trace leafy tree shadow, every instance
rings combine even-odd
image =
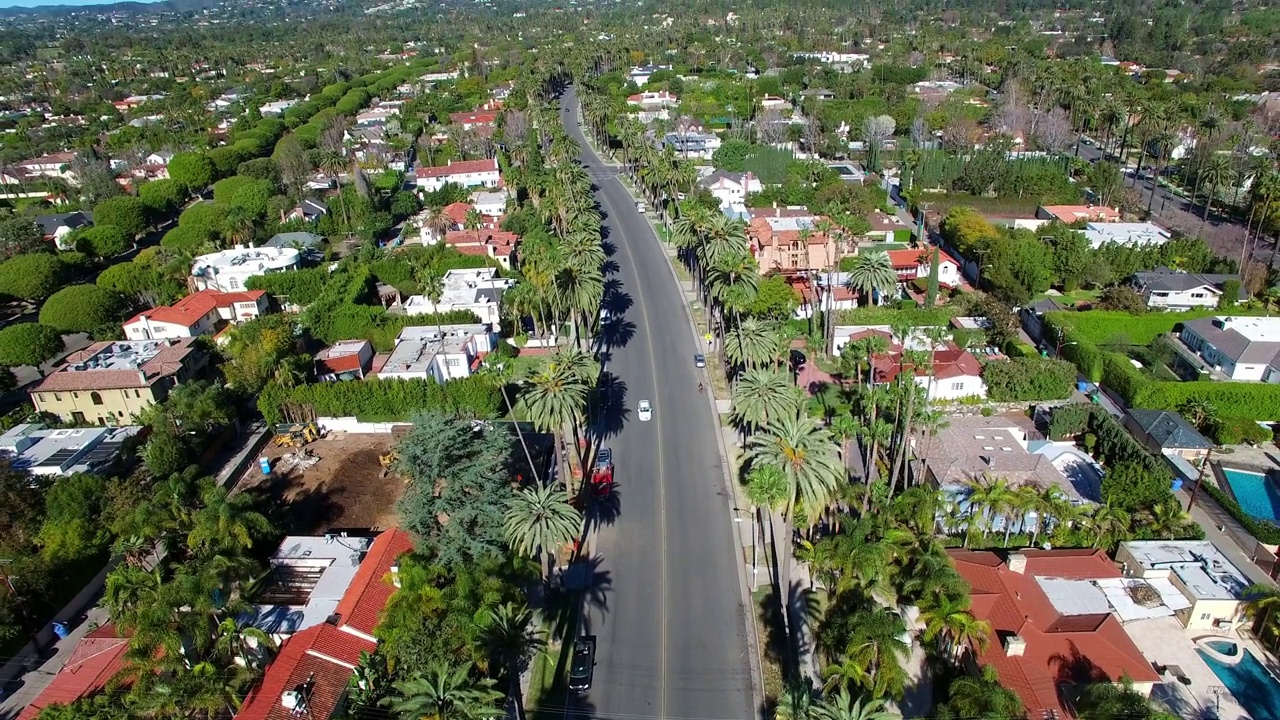
[[[615,278],[611,278],[605,281],[602,308],[607,309],[615,316],[622,315],[633,307],[634,302],[630,294],[625,292],[621,281]],[[607,261],[606,265],[613,263],[613,261]]]
[[[617,482],[611,484],[608,494],[602,495],[594,495],[589,505],[585,520],[588,530],[597,529],[606,525],[613,525],[621,514],[621,497]]]
[[[610,234],[608,227],[601,227],[601,248],[607,258],[611,258],[617,253],[617,245],[608,239]]]
[[[635,323],[617,317],[602,326],[599,336],[604,346],[609,349],[625,347],[635,337],[637,328]]]
[[[607,370],[601,373],[595,390],[598,410],[596,417],[595,430],[600,441],[619,434],[631,415],[626,401],[628,389],[626,383],[611,372]]]
[[[307,487],[301,486],[301,473],[292,470],[285,472],[274,472],[257,485],[243,492],[254,499],[254,507],[270,521],[273,527],[283,535],[312,534],[328,526],[342,515],[343,507],[332,498],[344,489],[341,485],[334,486],[327,484]]]

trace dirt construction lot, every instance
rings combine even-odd
[[[264,477],[256,460],[238,480],[233,492],[251,493],[261,497],[263,503],[279,503],[278,509],[291,521],[289,531],[298,534],[320,534],[333,527],[386,529],[396,524],[394,505],[404,487],[404,480],[392,473],[383,478],[379,456],[389,451],[393,442],[392,436],[385,434],[351,434],[336,432],[309,444],[305,449],[319,461],[305,466],[288,457],[295,452],[293,448],[278,448],[272,439],[261,454],[272,459],[272,473]]]

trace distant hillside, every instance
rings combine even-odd
[[[214,7],[220,4],[220,0],[165,0],[158,2],[146,2],[128,1],[95,5],[51,5],[31,7],[14,7],[0,8],[0,17],[12,17],[24,15],[38,15],[55,16],[87,11],[99,13],[112,13],[141,14],[161,12],[185,12]]]

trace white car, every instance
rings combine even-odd
[[[652,408],[650,402],[646,399],[639,401],[637,409],[637,414],[641,422],[647,422],[651,420],[652,416]]]

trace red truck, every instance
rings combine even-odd
[[[607,447],[601,447],[597,454],[591,478],[592,491],[598,497],[607,496],[612,492],[613,484],[613,462],[611,449]]]

